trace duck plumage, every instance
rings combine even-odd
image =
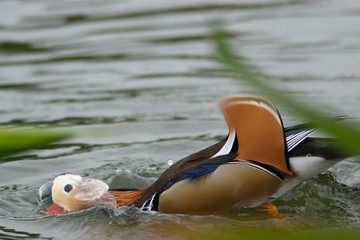
[[[117,206],[127,206],[134,205],[144,210],[151,210],[166,213],[194,214],[198,215],[222,213],[235,208],[254,206],[271,201],[273,197],[279,195],[279,190],[286,191],[288,186],[297,184],[296,178],[302,180],[302,175],[309,177],[306,173],[309,163],[303,164],[309,156],[313,156],[308,162],[314,161],[320,167],[316,168],[317,173],[347,157],[336,148],[336,142],[331,139],[309,138],[309,135],[316,129],[308,128],[305,124],[284,128],[281,117],[277,109],[269,103],[261,99],[249,97],[229,97],[220,101],[220,107],[223,112],[229,128],[229,133],[225,139],[207,148],[190,155],[172,165],[150,186],[144,189],[136,190],[109,190],[110,195],[114,197]],[[62,200],[58,200],[53,202],[64,208]],[[41,198],[45,198],[45,186],[40,193]],[[56,194],[56,190],[52,185],[52,195]],[[96,201],[88,206],[96,205],[100,201]],[[60,188],[61,193],[67,195]]]

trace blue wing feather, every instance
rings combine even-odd
[[[172,181],[168,182],[165,186],[163,190],[164,191],[168,189],[176,183],[183,180],[187,179],[192,180],[196,179],[212,172],[216,170],[222,164],[218,163],[212,163],[208,164],[204,164],[194,168],[187,170],[184,174]]]

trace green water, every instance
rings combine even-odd
[[[294,232],[327,232],[339,229],[358,232],[360,220],[360,165],[358,159],[352,158],[305,182],[274,202],[285,217],[280,223],[270,218],[261,208],[245,210],[220,216],[192,216],[145,213],[133,208],[119,208],[115,213],[105,209],[93,209],[65,216],[45,216],[37,200],[37,188],[46,181],[63,172],[72,172],[100,179],[116,187],[143,187],[150,184],[173,162],[221,139],[228,131],[216,102],[224,96],[256,94],[256,91],[235,81],[214,59],[208,21],[222,18],[235,46],[251,59],[257,67],[273,78],[273,83],[310,105],[314,103],[334,115],[344,114],[359,120],[360,60],[360,2],[355,0],[333,1],[249,1],[180,1],[176,3],[162,0],[148,1],[124,1],[106,0],[102,1],[2,0],[0,4],[0,124],[30,124],[58,126],[73,126],[77,129],[90,129],[95,131],[8,159],[13,160],[0,164],[0,238],[67,239],[195,239],[210,231],[241,234],[243,230],[278,229]],[[280,107],[286,126],[303,121]]]

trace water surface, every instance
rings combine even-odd
[[[45,239],[56,237],[67,239],[108,239],[116,237],[126,239],[166,239],[191,238],[195,233],[218,229],[274,228],[277,224],[261,209],[247,209],[241,212],[205,217],[144,213],[132,208],[121,208],[114,212],[104,209],[94,209],[72,215],[46,217],[37,200],[37,188],[46,181],[63,172],[72,172],[100,179],[117,186],[142,187],[150,184],[174,161],[220,140],[228,131],[216,103],[222,97],[230,95],[257,95],[256,91],[235,81],[214,59],[208,21],[222,18],[234,45],[247,56],[281,88],[308,103],[322,106],[320,110],[336,115],[345,114],[359,120],[360,58],[360,2],[355,0],[333,1],[277,1],[273,0],[243,1],[180,1],[176,3],[162,0],[150,1],[122,1],[108,0],[100,1],[2,0],[0,6],[0,124],[31,124],[63,126],[100,130],[101,134],[83,135],[14,157],[11,161],[0,164],[0,238],[26,238]],[[360,222],[360,168],[358,159],[348,159],[326,172],[305,182],[274,202],[285,216],[283,224],[285,229],[331,229],[345,226],[355,229]],[[303,121],[288,110],[279,107],[286,125],[295,124]]]

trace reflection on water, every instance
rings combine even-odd
[[[233,229],[259,227],[274,227],[274,222],[260,209],[250,209],[221,216],[193,217],[142,213],[132,208],[122,208],[113,213],[103,209],[94,209],[69,216],[45,217],[37,201],[36,191],[41,184],[62,172],[73,172],[101,179],[119,186],[128,185],[141,187],[152,183],[168,166],[168,161],[175,161],[220,139],[226,132],[226,125],[216,106],[217,100],[227,95],[256,94],[253,90],[232,80],[232,76],[215,61],[209,41],[210,32],[208,22],[215,18],[223,19],[233,43],[261,69],[271,76],[283,89],[308,102],[333,107],[324,109],[335,115],[345,114],[355,118],[360,117],[358,109],[360,76],[359,32],[355,23],[359,21],[360,2],[354,0],[334,1],[278,1],[274,0],[238,1],[180,1],[176,3],[162,0],[152,1],[50,1],[4,0],[0,4],[0,124],[32,124],[87,127],[106,134],[84,135],[18,156],[0,165],[0,238],[33,238],[44,239],[53,237],[78,238],[166,238],[191,238],[195,233],[215,229]],[[327,172],[307,181],[275,202],[285,216],[284,227],[301,229],[311,225],[326,229],[335,226],[360,223],[358,167],[358,159],[350,159]],[[301,121],[284,109],[280,109],[287,125]]]
[[[13,229],[8,229],[5,227],[0,226],[0,235],[1,239],[27,239],[32,238],[39,239],[40,235],[41,234],[37,234],[29,233],[21,231],[17,231]]]

